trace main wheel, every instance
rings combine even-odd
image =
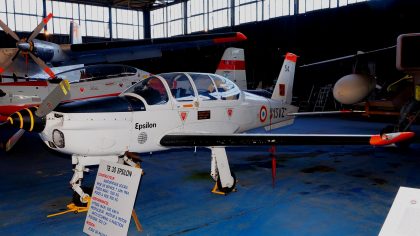
[[[222,187],[221,181],[220,179],[220,175],[217,180],[217,184],[218,190],[226,194],[227,194],[233,191],[234,190],[235,190],[237,180],[236,182],[236,176],[232,171],[231,174],[234,180],[234,182],[232,186],[233,187]]]
[[[81,202],[79,194],[75,192],[73,192],[72,201],[76,206],[81,207],[87,207],[87,203],[83,203]],[[93,190],[93,188],[91,187],[81,187],[84,192],[90,196],[92,196]]]

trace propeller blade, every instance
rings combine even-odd
[[[56,76],[54,72],[46,65],[44,61],[34,55],[30,52],[27,53],[31,56],[31,57],[44,71],[46,73],[51,77],[49,78],[55,78]]]
[[[68,100],[70,97],[70,85],[68,81],[67,80],[63,80],[53,89],[43,101],[35,113],[35,115],[39,117],[43,117],[47,115],[49,113],[54,110],[61,101]]]
[[[4,55],[6,55],[6,56],[6,57],[0,58],[0,74],[2,74],[13,62],[14,58],[18,55],[19,51],[19,49],[14,48],[12,49],[8,49],[7,48],[8,52],[3,54]],[[7,57],[7,55],[8,55],[10,56],[8,57]]]
[[[39,25],[35,28],[30,36],[27,40],[27,42],[30,42],[41,32],[45,25],[47,25],[48,22],[53,16],[51,12],[47,17],[43,19]]]
[[[17,41],[20,41],[20,39],[15,32],[10,29],[4,22],[0,20],[0,26],[4,31],[5,33],[10,35],[12,37]]]
[[[25,130],[21,129],[13,135],[7,142],[5,146],[5,151],[8,152],[17,142],[21,137],[24,134]]]

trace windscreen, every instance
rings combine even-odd
[[[160,79],[156,77],[153,76],[139,82],[128,89],[123,93],[134,93],[144,98],[146,101],[148,105],[157,105],[164,104],[168,102],[168,95],[164,86],[164,85]]]

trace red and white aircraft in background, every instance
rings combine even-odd
[[[241,90],[246,90],[247,88],[245,61],[244,49],[231,47],[226,49],[216,71],[216,74],[220,75],[229,79],[235,83]]]
[[[69,80],[72,85],[70,89],[70,97],[63,102],[93,98],[116,96],[129,87],[141,80],[150,76],[150,73],[129,66],[117,65],[94,65],[80,68],[57,74],[56,79],[16,82],[0,83],[0,121],[5,121],[9,115],[22,109],[39,105],[47,96],[50,92],[54,90],[62,79]]]
[[[70,96],[65,102],[69,101],[103,97],[116,96],[137,82],[150,76],[150,73],[132,67],[121,65],[112,65],[95,65],[78,68],[57,74],[57,78],[71,81]],[[17,111],[40,104],[57,85],[62,80],[39,80],[35,81],[29,81],[0,83],[0,121],[4,121],[12,114]],[[223,75],[229,79],[239,82],[242,86],[246,86],[246,81],[244,63],[244,54],[243,49],[233,48],[227,48],[224,53],[217,69],[216,74]],[[240,68],[235,67],[240,64]]]
[[[236,180],[230,169],[225,147],[232,146],[266,145],[285,144],[289,145],[362,144],[377,146],[387,145],[413,137],[413,132],[402,132],[378,135],[322,134],[242,134],[247,131],[259,127],[264,127],[269,130],[292,124],[295,118],[286,114],[297,112],[298,107],[291,105],[294,74],[297,56],[288,52],[284,62],[272,96],[268,98],[242,91],[230,80],[215,74],[177,72],[154,75],[137,83],[118,96],[78,101],[62,104],[52,111],[59,100],[68,95],[68,88],[61,83],[38,108],[32,107],[13,114],[9,117],[4,125],[20,128],[19,132],[12,136],[6,144],[6,150],[14,145],[24,130],[38,132],[47,146],[56,151],[72,155],[72,162],[75,166],[73,176],[70,182],[72,188],[77,194],[79,203],[87,203],[90,197],[81,187],[84,172],[88,170],[87,166],[99,164],[101,160],[116,162],[120,161],[130,165],[135,165],[136,153],[149,153],[173,148],[201,146],[211,149],[211,175],[217,183],[217,190],[226,194],[235,188]]]
[[[167,38],[146,39],[138,40],[127,40],[109,41],[89,43],[82,43],[82,38],[79,31],[79,26],[73,22],[70,26],[70,44],[57,44],[43,40],[35,39],[52,17],[50,13],[34,30],[27,38],[21,38],[0,20],[0,27],[9,35],[16,40],[16,48],[0,48],[0,82],[14,81],[19,78],[26,79],[42,78],[55,78],[55,71],[61,72],[69,68],[59,69],[58,67],[90,64],[107,63],[114,63],[133,60],[161,57],[164,51],[186,48],[200,47],[246,40],[246,36],[238,32],[211,34],[193,35],[179,36]]]

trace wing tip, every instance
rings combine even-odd
[[[243,33],[239,32],[238,33],[237,31],[236,36],[237,41],[243,41],[247,40],[247,38]]]
[[[373,146],[383,146],[401,142],[406,141],[413,138],[415,135],[415,133],[413,132],[399,132],[395,133],[390,133],[379,135],[375,135],[371,136],[370,143]]]
[[[236,32],[235,36],[224,38],[217,38],[212,41],[215,43],[222,43],[237,42],[247,40],[247,38],[244,34],[240,32]]]

